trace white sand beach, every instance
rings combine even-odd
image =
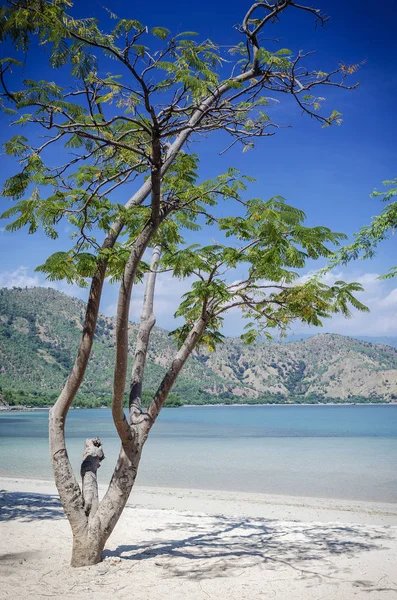
[[[165,596],[171,600],[204,600],[208,599],[249,600],[268,598],[316,600],[366,598],[370,600],[397,598],[397,504],[356,502],[211,491],[156,488],[137,488],[132,492],[129,504],[106,546],[104,562],[96,566],[77,569],[70,568],[71,536],[69,526],[60,506],[53,483],[34,480],[0,479],[1,494],[0,533],[0,559],[1,597],[9,599],[36,598],[78,599],[83,598],[156,600]]]

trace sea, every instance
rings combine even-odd
[[[381,502],[397,502],[397,405],[266,406],[213,406],[169,408],[162,411],[150,434],[144,449],[137,480],[138,485],[148,486],[237,491],[283,495]],[[50,480],[52,476],[48,447],[48,411],[0,412],[0,476]],[[68,453],[78,474],[85,437],[100,436],[106,457],[99,471],[99,484],[107,484],[120,449],[109,409],[76,409],[69,412],[66,429]]]

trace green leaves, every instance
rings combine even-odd
[[[246,201],[246,216],[226,217],[217,220],[218,226],[229,242],[203,246],[195,245],[182,248],[173,253],[166,253],[163,259],[164,266],[172,269],[173,275],[182,278],[195,278],[174,316],[185,318],[185,325],[174,333],[181,344],[189,332],[189,328],[200,316],[208,320],[208,331],[219,331],[224,313],[233,308],[240,308],[244,317],[250,320],[242,337],[244,343],[252,343],[261,335],[270,336],[269,331],[275,328],[283,332],[296,320],[314,326],[320,326],[323,319],[337,312],[350,316],[350,307],[363,311],[368,310],[354,295],[363,290],[360,284],[339,281],[328,287],[315,276],[303,283],[298,281],[298,271],[304,268],[308,260],[331,256],[332,246],[339,243],[345,236],[322,226],[308,227],[304,225],[305,216],[303,212],[287,204],[282,197],[274,197],[267,201],[256,199]]]
[[[6,153],[15,154],[22,157],[25,165],[22,171],[11,177],[6,180],[2,192],[2,196],[10,197],[16,200],[20,199],[25,193],[30,183],[40,183],[43,174],[45,170],[44,166],[39,156],[35,152],[27,156],[29,149],[25,142],[23,136],[14,136],[19,139],[13,138],[6,148]]]
[[[89,253],[81,253],[76,255],[72,252],[56,252],[49,257],[44,264],[37,267],[36,271],[45,273],[49,281],[65,280],[69,283],[76,283],[82,287],[88,286],[87,279],[92,277],[96,269],[97,264],[95,256]]]
[[[12,155],[16,157],[23,157],[28,152],[28,148],[27,144],[28,140],[25,136],[19,134],[14,136],[8,141],[3,144],[4,150],[7,155]]]
[[[380,191],[374,190],[371,195],[371,197],[381,197],[382,200],[386,202],[390,200],[394,197],[397,196],[397,178],[395,178],[395,179],[383,181],[383,185],[391,188],[391,189],[384,191]]]
[[[336,110],[333,110],[332,112],[326,120],[323,126],[324,127],[330,126],[334,123],[338,125],[342,125],[342,113]]]
[[[344,247],[332,257],[331,266],[339,264],[346,264],[351,260],[372,258],[374,256],[379,243],[387,239],[394,231],[397,226],[397,201],[393,201],[382,210],[379,215],[375,216],[369,225],[364,226],[356,233],[354,242]],[[374,190],[370,197],[380,197],[383,201],[388,202],[397,196],[397,179],[389,180],[383,182],[384,185],[390,187],[390,190],[380,191]],[[392,268],[388,273],[380,278],[387,279],[394,277],[397,273],[396,269]]]
[[[2,195],[6,197],[8,196],[14,199],[20,199],[24,195],[31,180],[29,173],[24,171],[7,179],[5,183],[2,191]]]
[[[228,80],[219,79],[225,61],[223,51],[210,40],[193,41],[191,31],[172,36],[164,26],[150,28],[134,19],[121,19],[107,11],[116,24],[105,31],[95,18],[75,18],[70,0],[18,0],[8,1],[0,11],[0,39],[10,39],[16,48],[26,50],[34,35],[47,50],[51,69],[62,69],[64,85],[45,81],[25,80],[21,89],[5,94],[4,109],[18,126],[25,126],[26,136],[18,134],[5,143],[5,151],[20,163],[19,172],[8,179],[2,194],[17,201],[4,215],[9,231],[28,226],[30,234],[41,228],[50,238],[56,238],[58,225],[68,223],[73,241],[69,250],[53,254],[39,269],[51,279],[64,279],[84,285],[100,261],[107,265],[106,275],[120,281],[131,249],[144,226],[161,223],[151,242],[160,245],[163,252],[162,266],[180,278],[191,278],[193,283],[176,312],[186,323],[177,333],[180,341],[198,317],[207,323],[201,342],[213,349],[221,339],[219,332],[224,312],[236,306],[251,320],[243,339],[251,343],[259,333],[279,327],[283,331],[295,318],[314,325],[336,310],[346,313],[349,305],[355,306],[354,289],[338,283],[332,289],[313,281],[297,285],[300,270],[311,260],[331,256],[331,247],[340,243],[343,236],[324,227],[306,227],[303,212],[289,205],[280,197],[246,200],[246,184],[251,179],[232,169],[209,181],[198,180],[198,156],[182,153],[178,140],[222,130],[231,136],[231,145],[240,141],[244,152],[253,148],[256,138],[273,134],[278,124],[272,122],[271,111],[275,95],[292,94],[302,109],[327,125],[340,122],[342,116],[336,111],[323,118],[319,112],[324,99],[312,89],[322,83],[334,83],[334,75],[308,69],[286,48],[273,52],[248,37],[229,52],[229,56],[238,55]],[[156,177],[161,169],[161,198],[148,195],[126,186]],[[216,239],[197,245],[185,242],[183,237],[203,239],[198,230],[211,227]],[[104,232],[112,231],[112,245],[121,231],[126,235],[112,247],[100,248]],[[0,62],[2,75],[18,63],[11,57]],[[116,62],[118,75],[105,72],[111,60]],[[214,209],[221,200],[228,203],[224,211]],[[142,261],[137,276],[141,276],[148,266]],[[43,128],[45,138],[36,138],[37,128]],[[369,230],[364,244],[370,253]],[[391,212],[383,218],[391,224]],[[343,80],[349,70],[342,66]]]
[[[392,267],[387,273],[379,277],[379,279],[391,279],[397,276],[397,265],[396,267]]]
[[[357,310],[361,312],[369,312],[369,309],[357,299],[355,297],[354,293],[363,291],[362,285],[356,282],[347,283],[342,281],[336,281],[334,285],[330,289],[334,294],[334,312],[340,312],[347,318],[351,318],[351,313],[349,307],[350,305]]]
[[[139,21],[130,19],[120,19],[116,26],[113,30],[112,35],[116,37],[123,35],[132,31],[138,32],[144,29],[143,25]]]
[[[153,35],[161,40],[163,40],[167,38],[170,34],[170,32],[167,28],[163,27],[155,27],[151,29],[152,36]]]

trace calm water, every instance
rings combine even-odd
[[[145,448],[137,481],[140,485],[232,490],[278,494],[391,502],[397,502],[397,406],[306,406],[208,407],[164,409],[153,429]],[[19,413],[0,413],[0,475],[44,479],[50,479],[52,475],[48,454],[47,411]],[[85,437],[100,436],[103,442],[106,458],[100,470],[100,483],[107,483],[118,452],[119,445],[108,409],[86,410],[70,410],[67,426],[68,448],[71,459],[78,472]]]

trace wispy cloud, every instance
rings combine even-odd
[[[24,266],[21,266],[13,271],[4,271],[0,272],[0,287],[12,288],[15,287],[34,287],[40,285],[40,281],[37,275],[33,275],[28,274],[28,268]]]
[[[28,267],[21,265],[12,271],[10,270],[0,271],[0,287],[10,288],[17,287],[25,288],[38,287],[44,287],[56,289],[69,295],[86,300],[88,291],[76,285],[67,284],[66,282],[52,282],[42,278],[37,274],[30,274]]]
[[[173,278],[168,274],[160,274],[157,279],[155,300],[154,305],[154,312],[156,316],[157,325],[166,329],[172,329],[178,325],[179,319],[174,319],[174,314],[182,299],[183,294],[190,290],[193,279],[188,278],[184,280]],[[145,286],[144,283],[139,283],[133,288],[130,312],[130,319],[136,322],[140,320],[144,290]],[[117,301],[109,303],[105,308],[104,311],[108,316],[112,316],[116,314],[117,306]]]

